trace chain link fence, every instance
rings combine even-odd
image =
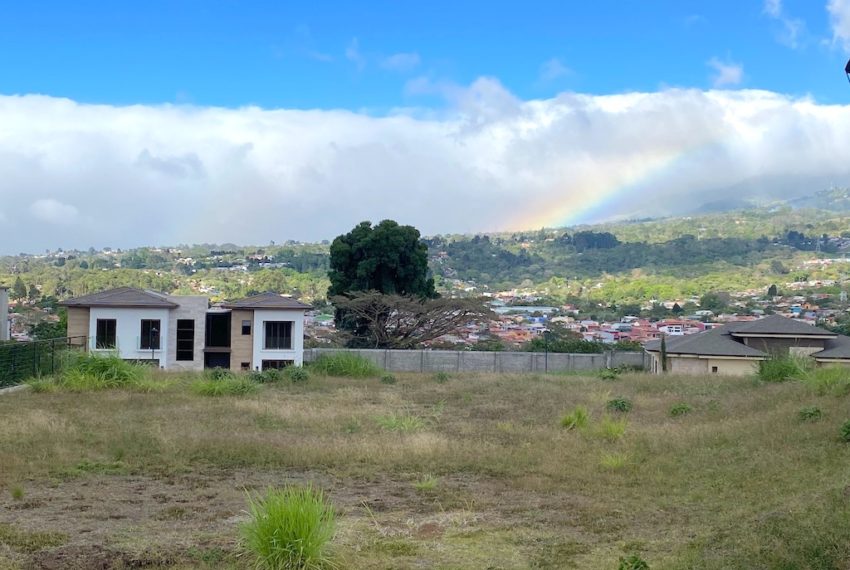
[[[88,339],[84,337],[69,337],[46,340],[19,342],[14,341],[0,343],[0,388],[11,386],[19,384],[32,377],[53,374],[60,371],[73,353],[83,351]]]

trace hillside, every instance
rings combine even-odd
[[[846,190],[835,189],[791,202],[744,210],[660,219],[639,220],[566,228],[473,235],[444,235],[428,237],[430,264],[442,291],[460,294],[523,288],[560,300],[575,298],[610,304],[697,296],[709,291],[739,291],[796,281],[841,279],[842,271],[836,266],[812,261],[843,256],[850,247],[850,199]],[[61,251],[0,257],[0,283],[14,285],[17,279],[32,298],[78,295],[113,286],[131,285],[184,294],[201,293],[222,298],[244,295],[253,291],[280,290],[320,304],[326,294],[329,240],[318,244],[287,242],[280,245],[248,246],[204,244],[115,250]],[[831,209],[796,208],[813,205]]]

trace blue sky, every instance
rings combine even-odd
[[[842,72],[850,47],[850,0],[615,0],[540,2],[405,1],[319,2],[184,1],[104,2],[0,2],[0,253],[56,248],[121,247],[205,242],[250,244],[331,239],[364,220],[392,219],[416,226],[425,234],[537,229],[616,219],[684,214],[708,202],[747,199],[766,201],[809,194],[833,185],[850,186],[850,88]]]
[[[7,2],[0,10],[0,94],[48,94],[84,102],[120,104],[173,102],[232,107],[254,104],[267,108],[346,108],[380,114],[396,107],[436,106],[441,102],[429,90],[416,88],[424,80],[464,85],[483,75],[498,78],[505,87],[522,99],[547,98],[564,91],[600,94],[656,90],[671,86],[710,88],[717,72],[708,62],[737,69],[720,87],[747,87],[797,95],[810,94],[821,102],[843,102],[850,98],[850,88],[842,76],[844,52],[835,46],[826,4],[812,0],[786,0],[780,4],[751,0],[688,1],[656,0],[430,2],[374,1],[362,2],[158,1],[132,2],[82,2]]]

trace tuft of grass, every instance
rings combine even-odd
[[[598,377],[603,380],[613,381],[618,379],[620,374],[619,370],[611,368],[606,368],[608,369],[603,369],[598,373]]]
[[[573,411],[563,416],[560,423],[562,427],[568,430],[576,429],[581,430],[586,428],[589,423],[590,417],[586,407],[579,405],[574,408]]]
[[[194,381],[191,385],[191,390],[196,394],[202,396],[216,397],[225,396],[240,396],[252,394],[258,390],[258,385],[249,379],[232,377],[228,379],[215,380],[207,379],[201,379]]]
[[[817,421],[821,419],[823,414],[820,408],[816,406],[811,406],[802,408],[798,412],[798,418],[800,422],[813,422]]]
[[[668,412],[671,417],[677,417],[685,415],[692,411],[692,407],[688,403],[682,402],[673,405]]]
[[[417,491],[424,492],[429,492],[434,491],[438,487],[439,483],[439,479],[430,474],[424,476],[420,479],[414,483],[414,487]]]
[[[619,470],[625,467],[629,463],[629,458],[627,454],[618,452],[612,453],[603,453],[603,454],[600,460],[600,466],[608,470]]]
[[[618,570],[649,570],[650,568],[646,561],[636,554],[632,554],[619,559],[619,563]]]
[[[841,426],[840,431],[840,435],[841,439],[845,442],[850,442],[850,419]]]
[[[50,377],[42,377],[38,378],[34,378],[27,381],[27,383],[33,393],[45,393],[57,391],[59,388],[54,378]]]
[[[290,382],[297,383],[303,383],[308,381],[310,376],[308,371],[304,367],[298,366],[291,366],[284,369],[285,376]]]
[[[441,371],[434,374],[433,377],[434,381],[441,384],[448,382],[451,376],[445,371]]]
[[[271,368],[260,371],[252,371],[249,375],[250,379],[258,383],[276,383],[282,381],[284,378],[284,374],[282,370]]]
[[[10,490],[10,495],[14,500],[19,501],[23,499],[25,495],[23,487],[19,485],[14,485]]]
[[[387,374],[382,375],[380,381],[384,384],[391,385],[396,384],[397,380],[395,376],[389,373],[385,373]]]
[[[608,401],[606,404],[606,409],[610,411],[627,413],[631,410],[633,406],[631,401],[623,397],[618,397]]]
[[[624,434],[628,425],[626,419],[614,419],[604,415],[595,430],[597,436],[612,442],[619,440]]]
[[[22,530],[10,524],[4,523],[0,523],[0,543],[7,546],[15,551],[25,553],[34,553],[44,549],[63,545],[67,542],[68,538],[67,534],[56,532],[31,532]]]
[[[762,381],[769,382],[782,382],[800,378],[806,373],[808,366],[804,360],[788,355],[773,355],[765,360],[759,362],[758,376]]]
[[[29,383],[34,392],[45,392],[61,390],[72,392],[87,392],[133,386],[141,382],[146,378],[149,369],[142,365],[133,363],[123,360],[115,355],[100,355],[86,354],[75,357],[61,373],[50,380],[46,378],[33,380]]]
[[[401,414],[391,413],[386,415],[375,416],[374,420],[384,431],[405,432],[413,432],[425,428],[425,422],[420,418],[411,414]]]
[[[842,366],[827,366],[825,367],[816,367],[808,370],[800,376],[800,381],[817,395],[827,395],[842,396],[850,394],[850,370]]]
[[[212,380],[231,380],[235,378],[235,374],[230,370],[226,368],[218,367],[204,370],[203,375],[205,379]]]
[[[244,548],[255,557],[255,567],[270,570],[317,570],[335,567],[329,549],[336,530],[336,515],[334,507],[322,491],[309,487],[288,486],[280,489],[268,489],[264,496],[248,494],[248,503],[250,520],[240,526]]]
[[[381,375],[381,369],[369,360],[361,356],[350,353],[333,353],[331,354],[321,354],[317,360],[310,364],[310,370],[327,376],[360,378],[375,377]]]

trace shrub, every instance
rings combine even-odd
[[[145,366],[126,361],[114,355],[106,356],[87,354],[78,356],[69,363],[65,370],[52,381],[55,388],[76,392],[91,391],[125,387],[140,382],[145,378],[147,370]],[[30,385],[37,393],[52,390],[46,379],[32,381]]]
[[[818,421],[822,416],[822,412],[819,407],[813,406],[805,407],[799,410],[798,417],[799,421],[804,422],[811,422]]]
[[[596,430],[598,436],[608,441],[614,442],[620,439],[625,433],[627,425],[627,421],[624,419],[614,419],[606,416],[602,418]]]
[[[631,411],[633,406],[631,401],[623,397],[618,397],[608,401],[606,404],[606,408],[610,411],[622,412],[625,413]]]
[[[447,372],[441,371],[434,374],[433,379],[438,383],[442,383],[440,384],[447,382],[450,378],[450,376]]]
[[[419,417],[409,414],[398,414],[393,413],[383,416],[377,416],[374,418],[379,427],[386,431],[409,432],[416,431],[425,427],[425,422]]]
[[[841,366],[815,367],[805,372],[800,379],[804,385],[805,385],[818,395],[829,395],[842,396],[850,393],[850,370]]]
[[[211,380],[229,380],[234,378],[235,376],[233,372],[226,368],[215,367],[217,368],[206,369],[203,374],[206,379]]]
[[[260,371],[253,371],[250,373],[250,377],[254,382],[261,383],[277,383],[284,379],[284,374],[282,370],[271,368]]]
[[[682,402],[675,404],[670,408],[669,413],[671,417],[676,417],[688,414],[692,411],[692,407],[687,403]]]
[[[840,435],[842,440],[846,442],[850,442],[850,419],[841,426],[840,431]]]
[[[330,543],[334,536],[336,525],[336,514],[333,506],[320,490],[315,490],[311,487],[298,487],[288,486],[281,489],[269,489],[264,496],[248,496],[248,501],[250,520],[240,527],[244,547],[256,557],[255,567],[271,570],[314,570],[333,566],[329,551]]]
[[[765,360],[759,362],[759,368],[758,375],[761,380],[767,382],[783,382],[795,378],[799,378],[804,374],[805,366],[802,360],[793,357],[788,355],[773,355]]]
[[[391,385],[396,383],[397,381],[394,375],[388,373],[383,375],[382,374],[381,379],[380,378],[381,383]]]
[[[439,483],[439,479],[430,474],[428,474],[421,478],[421,479],[414,483],[414,486],[417,491],[425,492],[429,492],[435,490]]]
[[[285,375],[291,382],[296,383],[301,383],[309,381],[309,374],[307,370],[302,367],[290,366],[285,369]]]
[[[616,369],[607,368],[601,370],[598,374],[599,378],[603,380],[617,380],[619,377],[619,371]]]
[[[638,555],[633,554],[631,555],[620,558],[619,563],[618,570],[649,570],[649,564]]]
[[[580,430],[586,428],[589,422],[590,417],[586,407],[584,406],[576,406],[573,411],[563,416],[561,420],[561,426],[567,430],[578,429]]]
[[[310,369],[322,374],[329,376],[348,377],[358,378],[375,377],[380,375],[381,369],[369,360],[356,354],[344,352],[339,353],[325,354],[320,355],[319,358],[310,365]]]
[[[233,378],[219,380],[201,379],[192,383],[191,388],[195,394],[203,396],[217,397],[229,395],[239,396],[254,393],[258,388],[256,383],[247,378]]]

